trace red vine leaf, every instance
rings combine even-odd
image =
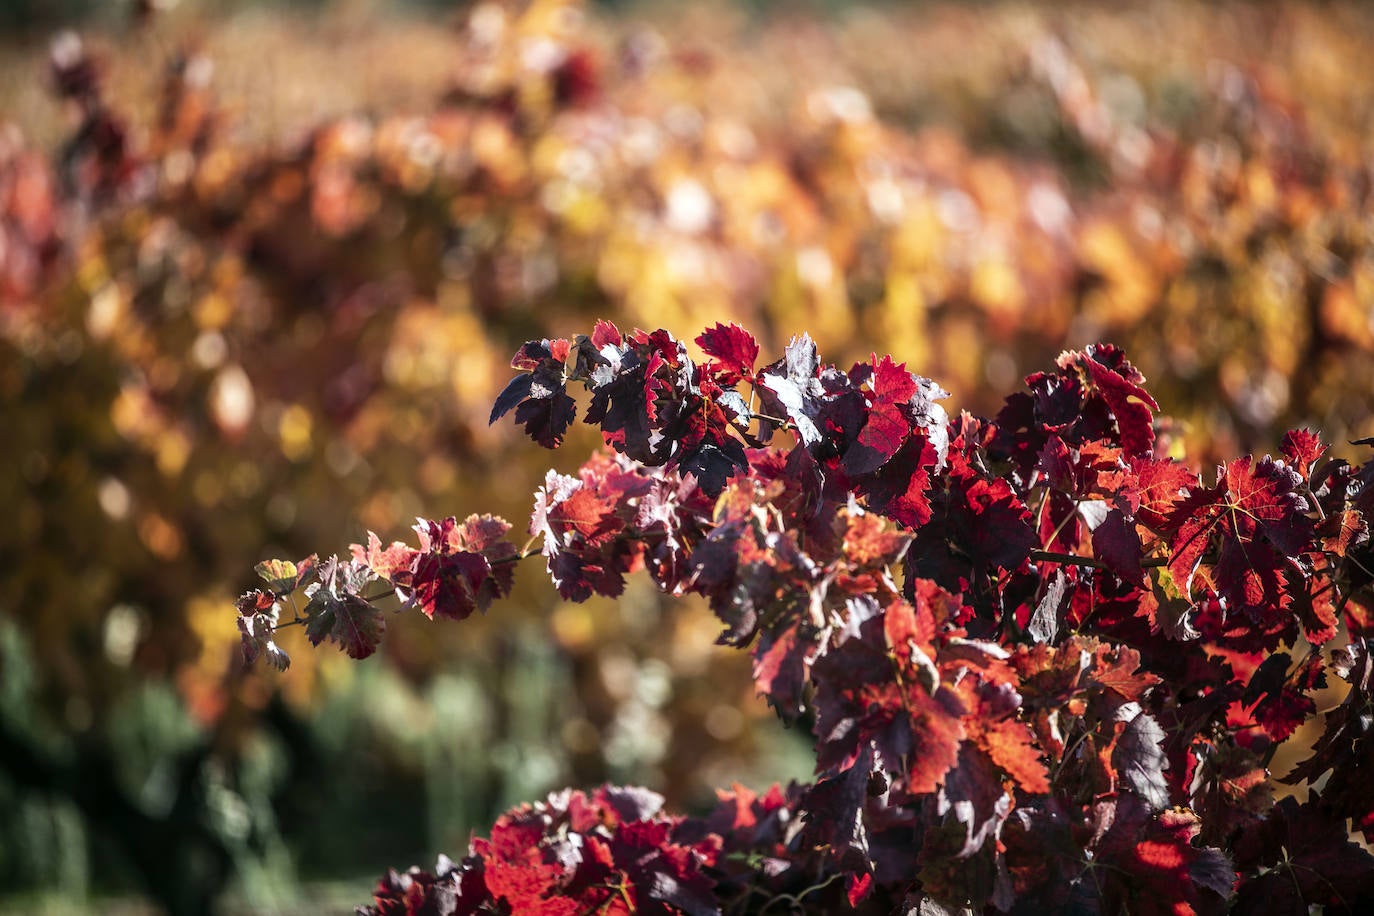
[[[308,618],[306,633],[313,646],[327,639],[334,641],[353,659],[364,659],[375,652],[385,630],[385,621],[380,609],[373,606],[360,592],[372,578],[370,570],[355,561],[342,562],[333,556],[321,566],[318,582],[306,589],[310,600],[304,612]]]
[[[755,364],[759,355],[759,346],[752,334],[735,324],[724,325],[717,323],[714,327],[705,331],[695,341],[708,356],[712,357],[723,371],[726,384],[733,384],[744,378],[753,378]]]
[[[1289,464],[1304,478],[1310,477],[1313,466],[1327,449],[1318,434],[1306,428],[1289,430],[1282,439],[1281,452]]]

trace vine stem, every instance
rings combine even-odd
[[[304,625],[310,618],[302,617],[282,623],[275,624],[271,627],[271,631],[274,632],[290,627],[298,625]]]
[[[1072,510],[1058,523],[1046,542],[1047,547],[1053,543],[1069,522],[1077,515],[1081,502],[1079,499],[1075,498]],[[1042,502],[1042,509],[1044,504]]]
[[[1074,554],[1060,552],[1041,549],[1035,549],[1030,552],[1030,558],[1034,560],[1060,563],[1065,565],[1069,565],[1099,569],[1106,568],[1106,564],[1099,560],[1089,557],[1084,557]],[[1141,568],[1154,568],[1167,566],[1169,562],[1169,557],[1147,557],[1141,559],[1140,564]]]
[[[766,414],[755,412],[751,416],[756,419],[760,419],[778,424],[782,428],[792,430],[796,428],[793,422],[785,418],[781,418]]]
[[[829,877],[794,894],[782,894],[771,899],[759,910],[760,914],[765,913],[777,904],[786,903],[793,907],[800,907],[803,899],[811,894],[823,889],[839,878],[843,877],[843,873],[837,871]]]
[[[390,596],[395,595],[396,591],[395,587],[388,587],[375,594],[360,596],[369,603]]]
[[[493,566],[516,563],[537,555],[540,555],[541,551],[534,549],[532,545],[533,537],[517,554],[507,557],[502,557],[488,560],[489,564]]]

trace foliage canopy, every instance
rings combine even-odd
[[[1367,728],[1373,719],[1374,548],[1368,529],[1374,467],[1331,458],[1316,433],[1291,430],[1278,457],[1235,457],[1208,480],[1161,452],[1154,400],[1124,353],[1107,343],[1062,354],[1051,369],[1031,375],[993,419],[946,415],[939,386],[878,355],[844,370],[823,363],[809,336],[796,337],[777,361],[759,366],[759,344],[740,326],[718,324],[697,337],[701,361],[667,331],[624,333],[604,320],[588,336],[526,342],[511,362],[518,373],[496,400],[492,422],[512,412],[535,442],[556,448],[578,412],[570,384],[591,393],[583,421],[599,427],[607,447],[570,476],[551,471],[536,496],[525,549],[505,538],[511,526],[489,515],[417,523],[417,546],[370,537],[345,559],[267,562],[237,607],[245,652],[287,667],[275,631],[302,623],[312,644],[331,640],[356,659],[374,652],[386,626],[377,598],[393,593],[428,616],[462,620],[509,592],[516,561],[539,554],[564,600],[620,595],[627,574],[642,568],[665,593],[703,595],[724,626],[720,641],[751,652],[756,689],[786,718],[806,716],[815,739],[816,781],[757,794],[735,785],[705,819],[664,815],[660,797],[639,788],[567,792],[505,814],[459,863],[383,878],[372,912],[762,912],[780,905],[826,913],[843,904],[873,912],[1179,912],[1352,911],[1374,902],[1374,858],[1348,838],[1348,825],[1374,839]],[[1318,710],[1310,694],[1331,676],[1350,683],[1310,756],[1280,782],[1267,769],[1277,747]],[[309,603],[288,622],[277,615],[302,587]],[[1283,784],[1307,786],[1306,801],[1274,795]]]

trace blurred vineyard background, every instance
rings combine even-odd
[[[564,606],[532,565],[513,598],[475,625],[448,628],[412,614],[394,618],[381,654],[362,664],[288,640],[290,674],[243,667],[231,605],[260,559],[342,548],[368,530],[399,538],[415,516],[492,510],[522,524],[546,467],[572,467],[594,442],[547,454],[485,418],[520,341],[587,331],[596,317],[692,336],[711,322],[737,320],[779,349],[805,329],[834,363],[889,351],[954,392],[948,406],[985,413],[1063,348],[1112,339],[1143,369],[1190,457],[1272,450],[1286,427],[1312,424],[1339,444],[1374,432],[1374,71],[1367,65],[1374,11],[1362,4],[771,4],[220,2],[0,2],[0,501],[0,822],[0,911],[311,912],[361,901],[380,870],[455,851],[507,804],[569,784],[644,782],[690,811],[711,801],[714,786],[806,776],[810,752],[753,698],[744,660],[716,649],[709,615],[663,602],[645,581],[619,602]]]

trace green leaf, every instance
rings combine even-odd
[[[313,554],[298,563],[277,559],[263,561],[255,566],[255,570],[272,591],[280,595],[290,594],[304,584],[317,572],[317,556]]]

